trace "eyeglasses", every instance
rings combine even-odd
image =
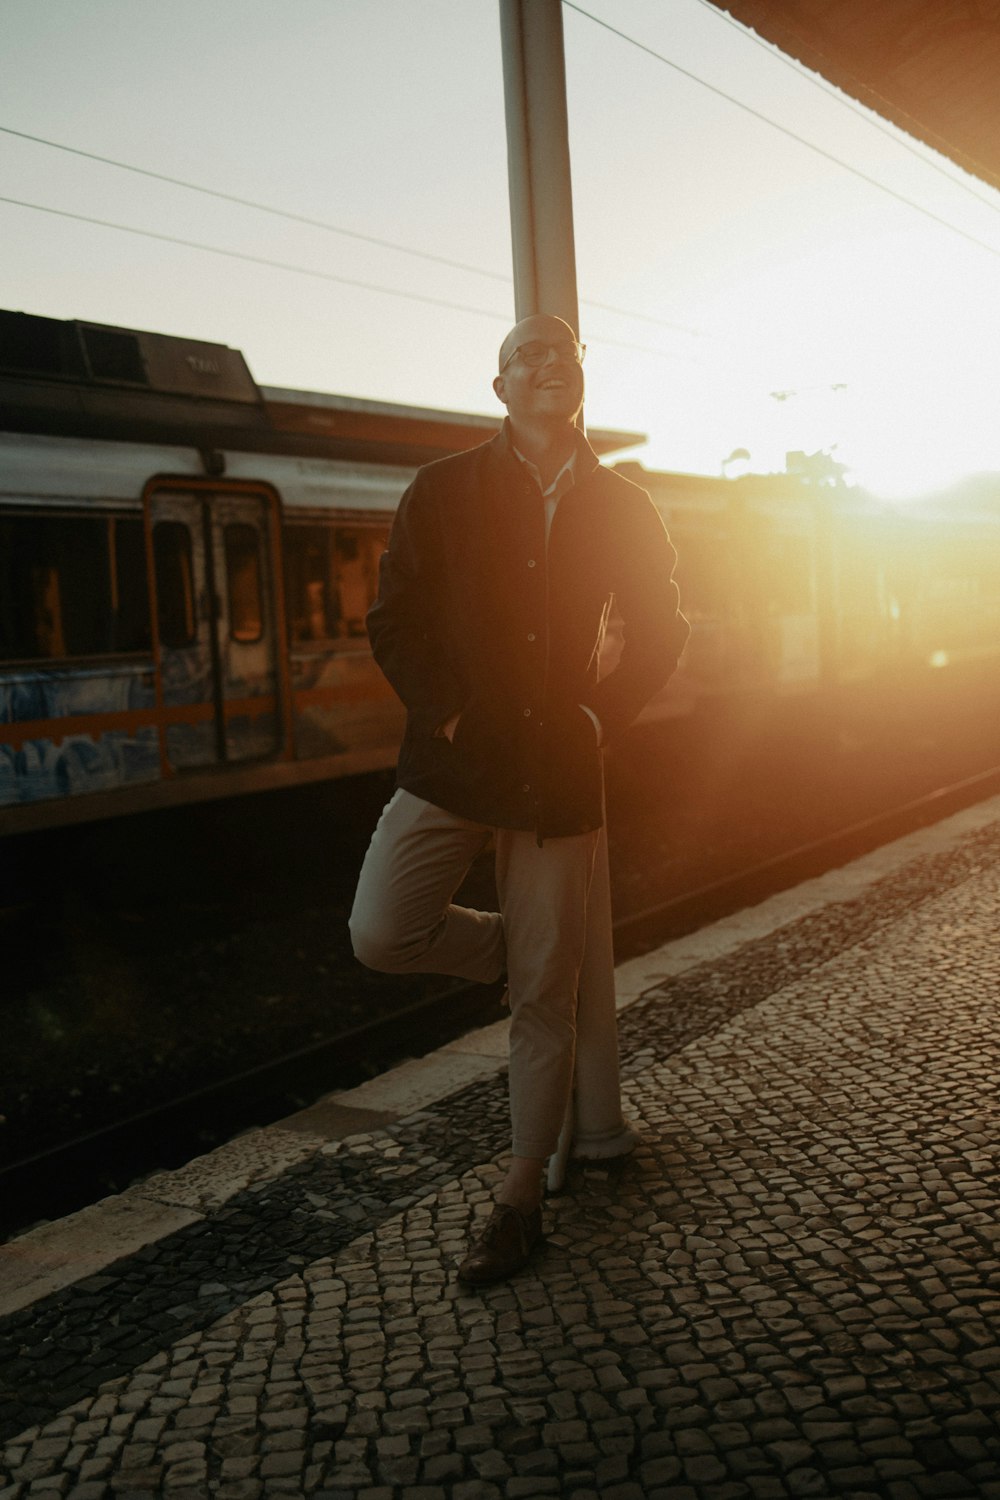
[[[539,367],[547,361],[550,351],[555,352],[557,359],[571,359],[582,366],[587,347],[574,339],[564,339],[551,342],[537,341],[530,341],[516,347],[500,367],[501,374],[519,354],[522,362],[529,367]]]

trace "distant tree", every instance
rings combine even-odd
[[[834,459],[832,452],[824,450],[809,454],[799,450],[786,452],[786,472],[802,479],[808,483],[829,487],[846,487],[847,466]]]

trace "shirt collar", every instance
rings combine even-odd
[[[577,457],[577,449],[575,449],[547,487],[542,487],[541,475],[538,467],[512,444],[513,451],[518,460],[522,463],[537,484],[544,498],[559,497],[574,485]]]
[[[576,428],[576,468],[575,481],[577,485],[583,484],[600,466],[598,457],[582,431]],[[511,460],[521,462],[522,460],[516,459],[509,418],[505,416],[500,430],[487,446],[497,455],[502,455]]]

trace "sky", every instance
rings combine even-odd
[[[241,348],[258,383],[495,415],[495,351],[513,316],[503,85],[497,0],[15,0],[0,0],[0,196],[37,207],[0,202],[3,307],[182,335]],[[831,451],[858,482],[889,498],[905,498],[1000,465],[1000,195],[843,96],[701,0],[586,0],[563,7],[577,260],[590,425],[648,434],[647,444],[628,453],[651,467],[713,474],[740,447],[756,472],[782,470],[787,450]],[[87,159],[22,137],[28,134],[333,226],[308,225]],[[212,247],[214,251],[139,236],[127,227]]]

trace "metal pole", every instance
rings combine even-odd
[[[544,311],[563,318],[579,336],[579,328],[561,0],[499,0],[508,149],[508,167],[516,320]]]
[[[579,335],[562,14],[560,0],[500,0],[516,320],[541,312],[560,316]],[[633,1149],[637,1137],[623,1119],[620,1100],[614,970],[606,826],[602,826],[587,912],[587,943],[579,983],[574,1087],[558,1147],[548,1163],[547,1182],[552,1192],[562,1187],[570,1154],[592,1158],[614,1157]]]

